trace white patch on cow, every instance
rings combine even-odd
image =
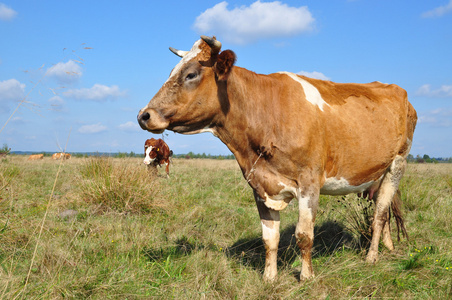
[[[321,194],[328,195],[344,195],[352,193],[361,193],[369,189],[375,181],[370,181],[357,186],[350,185],[348,181],[344,178],[336,179],[338,178],[330,177],[332,178],[327,178],[323,186],[320,191]],[[377,180],[378,181],[381,179]]]
[[[309,206],[309,203],[311,199],[308,197],[302,197],[301,194],[299,198],[298,196],[299,206],[299,217],[305,220],[311,220],[312,218],[312,210]]]
[[[277,195],[269,196],[266,192],[265,195],[264,204],[269,208],[278,211],[283,210],[290,202],[293,198],[297,197],[297,189],[293,187],[288,186],[285,184],[279,181],[278,185],[283,187],[279,192]]]
[[[299,204],[299,208],[303,210],[309,210],[309,204],[308,206],[309,200],[311,198],[307,197],[302,197],[301,194],[298,198]]]
[[[167,82],[174,76],[179,73],[183,66],[189,61],[194,58],[201,52],[201,48],[199,46],[202,42],[202,40],[198,40],[193,46],[191,50],[185,54],[181,60],[174,68],[171,73],[169,78],[168,78]]]
[[[283,198],[286,199],[290,198],[289,201],[293,198],[296,198],[299,193],[299,189],[287,185],[282,182],[279,182],[278,185],[283,187],[283,189],[281,189],[278,195],[278,196]]]
[[[275,229],[272,228],[268,226],[267,225],[266,223],[262,222],[262,238],[265,240],[269,240],[274,237],[275,233]]]
[[[218,137],[216,130],[213,128],[209,128],[210,125],[204,128],[188,132],[183,132],[180,134],[189,135],[190,135],[202,133],[210,133],[214,135],[216,137]]]
[[[265,197],[264,201],[265,206],[266,206],[271,209],[278,211],[282,210],[287,207],[288,203],[289,205],[290,200],[286,202],[285,199],[277,197],[278,198],[272,198],[267,194],[265,192]]]
[[[192,59],[196,57],[201,51],[201,48],[198,46],[202,43],[201,39],[196,42],[195,43],[190,51],[180,51],[185,53],[184,54],[184,55],[180,61],[173,69],[169,77],[165,83],[165,84],[171,80],[175,75],[179,73],[183,66]],[[140,110],[140,114],[145,110],[150,108],[151,102],[153,101],[150,101],[147,106]]]
[[[218,137],[216,130],[212,129],[214,128],[209,128],[207,127],[202,129],[198,132],[203,133],[208,132],[212,134],[216,137]]]
[[[265,240],[269,241],[274,240],[275,236],[279,234],[279,226],[275,223],[279,222],[279,215],[277,212],[273,211],[269,211],[269,215],[270,214],[273,221],[266,220],[265,223],[261,221],[263,233],[262,231],[262,238]],[[268,225],[272,224],[271,225],[271,226]]]
[[[310,83],[293,73],[287,72],[280,72],[278,73],[287,75],[297,82],[301,84],[303,89],[306,96],[306,100],[312,104],[317,106],[319,107],[322,112],[323,110],[323,106],[325,105],[329,106],[324,100],[321,95],[317,88],[315,87]]]
[[[407,147],[406,154],[404,158],[406,159],[410,152],[412,144],[412,140],[408,138],[407,137],[406,144],[407,142]]]
[[[150,153],[154,147],[152,146],[150,146],[146,148],[145,154],[145,158],[143,162],[144,164],[148,165],[152,163],[155,159],[156,158],[152,159],[150,157]]]

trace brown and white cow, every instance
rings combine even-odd
[[[27,160],[39,160],[44,158],[44,154],[32,154],[34,155],[30,155]]]
[[[138,122],[143,129],[159,134],[166,129],[185,134],[211,132],[227,145],[237,159],[244,177],[252,188],[261,220],[266,256],[264,278],[273,280],[277,273],[277,252],[279,240],[280,210],[284,209],[293,198],[299,199],[299,217],[295,234],[302,256],[301,279],[313,277],[311,257],[314,234],[314,225],[320,194],[337,195],[366,192],[374,195],[376,202],[371,245],[366,260],[372,263],[377,262],[379,241],[382,234],[385,245],[392,251],[393,245],[389,232],[388,212],[405,169],[407,156],[410,150],[417,118],[416,112],[408,101],[406,91],[396,85],[374,82],[366,84],[342,83],[313,79],[287,72],[263,75],[235,66],[236,55],[230,49],[220,52],[221,43],[214,38],[202,36],[188,52],[169,48],[182,59],[171,72],[170,76],[155,96],[137,115]]]
[[[146,165],[155,167],[160,166],[164,164],[166,165],[166,169],[167,177],[169,177],[169,171],[170,157],[173,153],[169,148],[167,144],[161,139],[156,139],[152,138],[145,141],[144,150],[144,154],[145,158],[143,162]]]
[[[61,159],[69,159],[71,158],[71,154],[69,153],[59,152],[61,153],[55,153],[52,155],[52,159],[56,160]]]

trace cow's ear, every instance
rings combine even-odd
[[[215,72],[219,80],[227,80],[228,77],[234,65],[236,60],[236,56],[234,52],[230,50],[225,50],[218,55],[217,60],[215,66]]]

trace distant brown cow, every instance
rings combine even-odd
[[[45,154],[33,154],[35,155],[30,155],[28,159],[29,160],[36,160],[43,159],[44,155]]]
[[[55,153],[52,155],[52,159],[56,160],[61,159],[69,159],[71,158],[71,154],[69,153],[65,153],[61,152],[59,153]]]
[[[166,164],[166,173],[169,178],[169,166],[170,162],[169,158],[173,153],[169,148],[167,144],[161,139],[156,139],[152,138],[146,140],[144,147],[145,153],[145,158],[143,162],[146,165],[155,167],[160,166],[163,164]]]

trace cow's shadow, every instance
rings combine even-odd
[[[313,258],[320,257],[329,256],[339,249],[347,248],[360,251],[362,248],[359,243],[346,229],[343,225],[337,222],[328,220],[315,227],[314,232]],[[241,264],[263,272],[265,264],[265,248],[263,244],[261,235],[257,235],[248,238],[240,239],[231,246],[226,248],[224,252],[229,258],[237,260]],[[173,246],[157,249],[146,248],[142,250],[144,254],[151,261],[159,261],[167,259],[170,256],[174,258],[190,255],[195,250],[210,248],[199,244],[185,237],[175,240]],[[278,251],[278,265],[284,267],[293,265],[300,255],[300,251],[296,243],[294,234],[296,226],[292,225],[287,227],[280,232],[280,241]]]
[[[348,248],[348,249],[359,250],[358,243],[342,224],[334,221],[327,221],[315,227],[314,232],[315,237],[312,254],[313,258],[325,256],[329,256],[339,249]],[[227,249],[226,253],[230,257],[237,260],[242,264],[263,272],[265,264],[265,248],[261,236],[257,236],[239,240]],[[291,266],[296,262],[300,254],[300,251],[296,243],[295,234],[295,226],[293,225],[287,227],[280,232],[280,241],[278,251],[278,266]]]

